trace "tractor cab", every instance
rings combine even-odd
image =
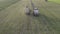
[[[34,8],[33,13],[34,16],[38,16],[39,14],[39,12],[38,8]]]

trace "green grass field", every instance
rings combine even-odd
[[[28,5],[31,10],[34,11],[32,9],[31,3],[30,0],[22,0],[16,3],[17,0],[1,0],[0,2],[1,2],[0,5],[1,8],[6,8],[3,10],[0,9],[1,11],[0,11],[0,34],[60,34],[60,4],[59,4],[60,3],[59,0],[56,0],[56,3],[54,3],[55,2],[55,0],[49,0],[50,2],[46,2],[44,0],[32,0],[33,3],[34,3],[35,7],[38,7],[40,15],[39,17],[34,17],[34,16],[32,16],[32,15],[28,16],[25,14],[25,6]],[[9,7],[7,7],[9,5]],[[16,2],[14,3],[14,2]],[[59,2],[59,3],[58,2]]]
[[[55,2],[60,4],[60,0],[47,0],[50,1]]]
[[[18,1],[20,0],[0,0],[0,10],[1,10],[17,2]]]

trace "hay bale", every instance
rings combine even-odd
[[[30,11],[31,12],[29,8],[28,7],[27,5],[25,13],[28,15],[30,15]]]

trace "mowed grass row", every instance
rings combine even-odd
[[[17,1],[21,1],[19,0],[0,0],[0,10],[1,10],[11,5],[12,4],[16,3]]]
[[[46,5],[45,9],[46,11],[46,13],[45,13],[47,17],[45,17],[47,20],[50,26],[50,28],[51,26],[53,30],[54,29],[56,33],[56,34],[60,34],[60,25],[59,27],[60,23],[60,7],[59,3],[55,4],[54,2],[50,3],[49,2],[43,5]],[[57,2],[58,0],[55,1]]]
[[[17,3],[12,5],[4,10],[3,9],[0,13],[0,34],[20,34],[20,32],[23,33],[21,32],[25,33],[22,31],[26,28],[27,20],[26,22],[27,18],[24,12],[25,8],[24,9],[25,5],[25,4],[29,3],[25,0],[23,0],[18,2]],[[24,2],[24,3],[23,4],[23,2]]]
[[[42,31],[46,32],[45,30],[48,29],[47,33],[48,32],[48,34],[60,34],[60,6],[59,3],[54,3],[54,2],[52,2],[53,0],[51,2],[46,2],[44,0],[33,0],[33,1],[36,7],[38,7],[40,12],[40,15],[42,15],[43,17],[42,19],[38,19],[41,18],[41,16],[39,18],[37,18],[39,22],[40,21],[42,24],[41,27],[44,26],[45,23],[47,23],[47,26],[45,25],[46,27],[45,28],[42,28]],[[56,2],[59,1],[60,2],[59,0],[56,0]],[[43,21],[42,19],[44,19]],[[47,28],[45,29],[45,28]],[[52,2],[52,3],[51,2]],[[44,30],[43,30],[44,29]],[[44,34],[45,34],[45,33]]]

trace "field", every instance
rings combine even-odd
[[[19,1],[20,0],[0,0],[0,11],[13,4]]]
[[[0,11],[0,34],[60,34],[60,4],[59,4],[60,3],[59,0],[56,0],[56,1],[58,1],[58,2],[55,2],[55,0],[53,1],[52,0],[49,0],[49,2],[45,2],[44,0],[32,0],[32,2],[34,3],[35,7],[38,7],[40,15],[39,17],[35,17],[35,16],[33,16],[32,14],[29,16],[25,14],[25,6],[28,5],[31,10],[31,11],[34,11],[32,9],[31,3],[30,0],[21,0],[21,1],[17,2],[16,1],[13,3],[13,1],[12,0],[10,1],[7,0],[7,4],[4,4],[3,2],[6,2],[5,0],[2,1],[2,0],[1,0],[1,3],[3,3],[3,4],[0,4],[0,7],[5,8],[2,10],[2,9],[0,9],[1,11]],[[58,3],[59,2],[59,3]],[[9,6],[8,5],[9,5]],[[7,6],[8,6],[8,7]]]
[[[50,1],[55,2],[60,4],[60,0],[47,0]]]

